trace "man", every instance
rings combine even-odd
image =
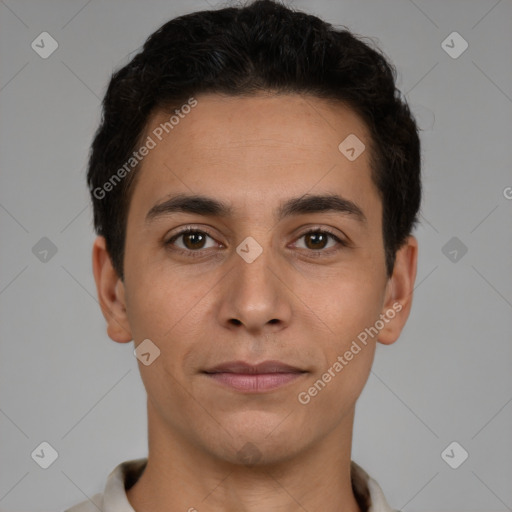
[[[134,342],[147,398],[149,458],[125,462],[113,470],[102,493],[70,510],[74,512],[247,511],[391,511],[377,482],[350,458],[355,405],[369,375],[377,342],[390,345],[397,339],[409,315],[416,272],[417,242],[411,234],[420,204],[420,147],[416,124],[394,85],[394,70],[382,55],[345,30],[337,30],[315,17],[263,0],[244,7],[198,12],[169,21],[152,35],[131,62],[113,75],[103,105],[103,118],[92,145],[88,175],[98,236],[93,247],[93,265],[98,294],[110,338],[121,343]]]

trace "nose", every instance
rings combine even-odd
[[[253,334],[269,334],[278,332],[289,325],[292,311],[290,292],[286,285],[284,271],[278,267],[277,259],[272,256],[270,247],[265,247],[261,253],[254,260],[246,259],[238,254],[233,254],[234,266],[223,283],[222,302],[219,312],[221,324],[231,329],[244,329]]]

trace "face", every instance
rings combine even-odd
[[[117,341],[134,341],[136,346],[148,338],[161,352],[148,366],[138,363],[147,394],[150,428],[170,435],[223,461],[237,461],[249,445],[266,462],[281,460],[303,450],[351,421],[354,405],[368,377],[377,340],[387,344],[395,340],[406,320],[415,273],[414,242],[398,254],[394,276],[387,279],[382,231],[382,205],[370,173],[369,136],[363,121],[347,107],[307,96],[289,95],[239,98],[199,94],[196,105],[160,140],[154,135],[171,114],[160,112],[153,116],[145,133],[157,143],[142,162],[128,211],[123,283],[96,258],[95,269],[100,295],[110,286],[111,294],[102,304],[109,309],[109,335]],[[338,145],[352,133],[367,147],[354,161],[341,152]]]

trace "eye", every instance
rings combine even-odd
[[[201,256],[202,250],[218,247],[223,245],[215,241],[210,234],[203,230],[191,227],[188,227],[173,235],[170,239],[165,242],[165,246],[172,246],[178,251],[191,256]],[[336,252],[338,249],[331,250],[337,245],[347,247],[348,243],[341,239],[336,235],[330,231],[325,229],[312,229],[302,234],[297,240],[305,239],[302,245],[295,241],[294,246],[300,249],[311,251],[318,254]],[[209,239],[211,240],[210,245],[207,245]]]
[[[216,243],[210,235],[204,231],[191,228],[187,228],[172,236],[164,245],[174,245],[179,249],[185,251],[192,251],[196,252],[202,249],[207,249],[216,246]],[[213,241],[213,245],[208,246],[204,245],[209,237]],[[182,243],[174,243],[179,240]]]
[[[300,236],[299,239],[304,239],[304,247],[298,247],[298,248],[315,251],[329,252],[331,251],[322,251],[322,250],[334,247],[338,244],[342,246],[347,246],[347,243],[346,243],[333,233],[324,229],[315,229],[307,231]],[[328,244],[332,241],[331,245]]]

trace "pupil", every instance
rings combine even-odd
[[[313,247],[311,248],[319,248],[318,242],[320,242],[320,248],[322,248],[323,247],[326,240],[324,239],[326,239],[325,235],[320,233],[315,233],[317,234],[312,234],[308,235],[308,240],[313,240],[313,244],[312,242]]]
[[[201,243],[204,242],[204,238],[202,234],[198,233],[189,233],[191,234],[187,234],[185,238],[191,243],[192,248],[198,248],[197,245],[201,246]]]

